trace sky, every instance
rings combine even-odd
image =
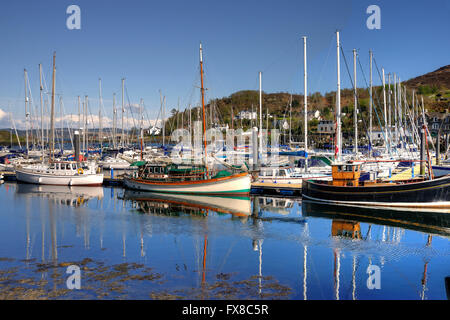
[[[363,79],[369,75],[369,50],[373,50],[376,66],[388,73],[395,73],[405,80],[432,71],[450,63],[450,0],[407,1],[403,0],[341,0],[290,1],[276,0],[240,1],[186,0],[151,1],[137,0],[120,1],[86,0],[80,1],[52,0],[28,1],[1,1],[0,13],[0,128],[11,128],[10,111],[18,128],[25,127],[24,68],[28,73],[33,116],[39,108],[39,75],[38,64],[42,62],[46,86],[51,89],[52,54],[56,52],[56,73],[57,111],[62,98],[66,121],[76,118],[78,111],[77,96],[87,96],[94,121],[99,109],[99,78],[102,78],[102,93],[104,125],[111,124],[113,93],[116,93],[117,106],[121,104],[121,79],[125,78],[125,103],[136,107],[143,98],[147,119],[157,119],[160,108],[160,93],[167,98],[167,110],[200,104],[199,43],[203,45],[207,99],[226,97],[239,90],[259,90],[258,72],[262,71],[262,88],[264,92],[280,92],[303,93],[303,36],[307,37],[308,92],[328,92],[336,89],[336,30],[340,30],[340,40],[349,68],[352,73],[352,49],[357,49],[363,70],[358,70],[358,86],[367,87]],[[370,15],[366,11],[369,5],[378,5],[381,13],[381,29],[367,29],[366,21]],[[72,3],[80,7],[81,29],[68,30],[66,23],[71,14],[65,12]],[[342,56],[341,59],[341,85],[344,89],[352,85]],[[374,65],[374,84],[378,86],[381,82]]]

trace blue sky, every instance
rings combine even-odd
[[[79,1],[51,0],[31,1],[3,1],[0,5],[0,39],[2,46],[0,53],[0,127],[10,127],[7,112],[12,111],[19,127],[24,116],[24,91],[23,68],[28,70],[34,104],[39,104],[39,83],[38,64],[42,62],[48,87],[51,81],[51,62],[53,50],[57,55],[57,92],[62,95],[66,113],[77,113],[76,96],[88,95],[92,113],[98,113],[98,78],[102,78],[104,107],[110,117],[113,91],[117,94],[118,105],[121,98],[121,78],[125,77],[130,103],[137,104],[142,97],[150,118],[156,118],[160,104],[159,89],[167,98],[167,109],[176,108],[179,100],[181,108],[199,103],[198,45],[201,40],[204,48],[205,76],[208,98],[220,98],[239,90],[258,89],[258,72],[263,71],[263,91],[303,93],[303,34],[308,37],[308,92],[336,90],[336,28],[341,31],[341,41],[347,60],[351,65],[351,49],[358,49],[364,72],[368,75],[368,51],[372,49],[378,66],[385,68],[386,72],[396,72],[404,80],[449,64],[450,0],[410,1],[402,0],[380,1],[373,0],[311,1],[199,1],[195,0],[173,1],[107,1],[93,0]],[[66,8],[75,3],[81,8],[81,30],[68,30],[66,26]],[[366,26],[366,8],[373,3],[381,8],[381,30],[369,30]],[[342,59],[342,87],[350,87],[350,82]],[[364,86],[362,75],[358,70],[359,85]],[[374,83],[379,85],[380,81],[375,72]]]

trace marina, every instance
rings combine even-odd
[[[285,2],[279,7],[261,2],[256,8],[248,4],[208,4],[193,12],[189,2],[176,2],[176,9],[160,3],[111,4],[111,21],[121,21],[121,26],[109,26],[96,3],[69,6],[63,34],[43,15],[56,13],[55,5],[45,0],[39,9],[25,11],[29,20],[38,12],[45,18],[45,28],[18,23],[22,7],[16,4],[3,5],[13,18],[4,20],[19,44],[0,32],[8,50],[0,54],[0,63],[11,60],[0,77],[0,204],[0,300],[376,300],[450,300],[450,69],[447,43],[441,43],[449,19],[435,20],[437,6],[410,10],[427,16],[434,30],[407,33],[391,26],[411,22],[402,18],[399,5],[382,1],[387,23],[380,28],[380,6],[354,2],[342,5],[327,0],[325,5]],[[408,47],[418,38],[427,38],[438,48]],[[355,18],[358,11],[370,15],[361,31]],[[38,39],[34,50],[19,48],[32,38]],[[86,11],[92,20],[79,24]]]

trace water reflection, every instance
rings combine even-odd
[[[426,239],[425,247],[430,248],[432,243],[433,235],[439,235],[450,236],[450,218],[447,213],[437,212],[414,212],[410,211],[361,208],[350,206],[342,206],[311,202],[313,201],[303,201],[302,206],[302,211],[304,216],[317,217],[332,219],[331,226],[331,233],[332,237],[354,241],[359,240],[365,241],[371,239],[372,224],[377,224],[382,226],[382,242],[389,242],[395,244],[399,244],[406,229],[428,233]],[[341,248],[337,246],[333,249],[334,261],[334,268],[333,273],[335,293],[335,299],[339,301],[340,276],[341,266],[340,268]],[[420,281],[421,289],[419,296],[422,301],[426,299],[428,267],[431,258],[424,258],[423,273]],[[352,264],[352,299],[356,301],[356,281],[355,277],[356,269],[356,256],[354,254]],[[364,237],[361,232],[360,222],[369,223],[367,232]],[[380,260],[383,264],[384,257],[380,254]],[[373,261],[369,258],[369,267]]]
[[[103,187],[85,186],[63,186],[41,185],[18,183],[16,189],[17,194],[21,195],[25,195],[33,197],[41,197],[50,199],[56,204],[60,204],[69,206],[78,207],[86,203],[89,199],[93,199],[95,198],[99,200],[104,197]]]
[[[385,226],[390,226],[404,229],[408,229],[422,232],[450,236],[450,215],[445,213],[435,212],[425,212],[427,213],[413,211],[391,210],[368,208],[364,208],[317,203],[305,200],[302,204],[303,216],[322,217],[330,219],[338,219],[345,221],[349,224],[355,221],[359,222],[372,223]],[[387,237],[396,242],[400,242],[402,232],[394,234],[388,234]],[[367,236],[370,240],[370,229]],[[383,239],[385,238],[385,234],[383,230]]]
[[[34,258],[58,268],[42,268],[42,277],[49,280],[54,279],[53,290],[62,287],[55,279],[64,279],[64,270],[59,267],[73,261],[94,260],[103,268],[129,263],[139,263],[164,275],[165,284],[159,284],[166,290],[181,290],[186,298],[242,298],[346,299],[399,298],[426,299],[430,297],[444,298],[446,294],[442,287],[445,265],[448,261],[449,218],[441,215],[427,215],[354,208],[347,208],[321,205],[293,198],[265,197],[224,197],[173,195],[128,191],[117,188],[95,188],[38,186],[8,183],[0,188],[0,198],[8,209],[0,214],[1,239],[10,243],[2,255],[32,262]],[[383,271],[383,291],[369,291],[366,286],[366,267],[379,264]],[[148,298],[148,292],[142,293],[147,282],[129,284],[128,298]],[[390,282],[409,289],[400,292]],[[226,289],[234,294],[229,296],[222,293]]]
[[[245,217],[251,215],[251,204],[250,197],[231,197],[211,196],[189,195],[178,194],[174,195],[126,190],[124,193],[123,199],[137,202],[141,211],[148,214],[176,215],[177,216],[186,214],[191,215],[199,215],[206,216],[209,211],[214,211],[218,213],[223,213]]]

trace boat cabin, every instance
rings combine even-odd
[[[334,186],[359,186],[360,170],[360,164],[348,163],[339,163],[337,164],[332,164],[332,179],[331,184]]]
[[[171,180],[184,181],[197,180],[202,178],[205,174],[205,167],[197,167],[185,165],[181,165],[160,163],[147,163],[139,167],[139,171],[136,175],[142,179],[151,180],[162,180],[167,181]]]

